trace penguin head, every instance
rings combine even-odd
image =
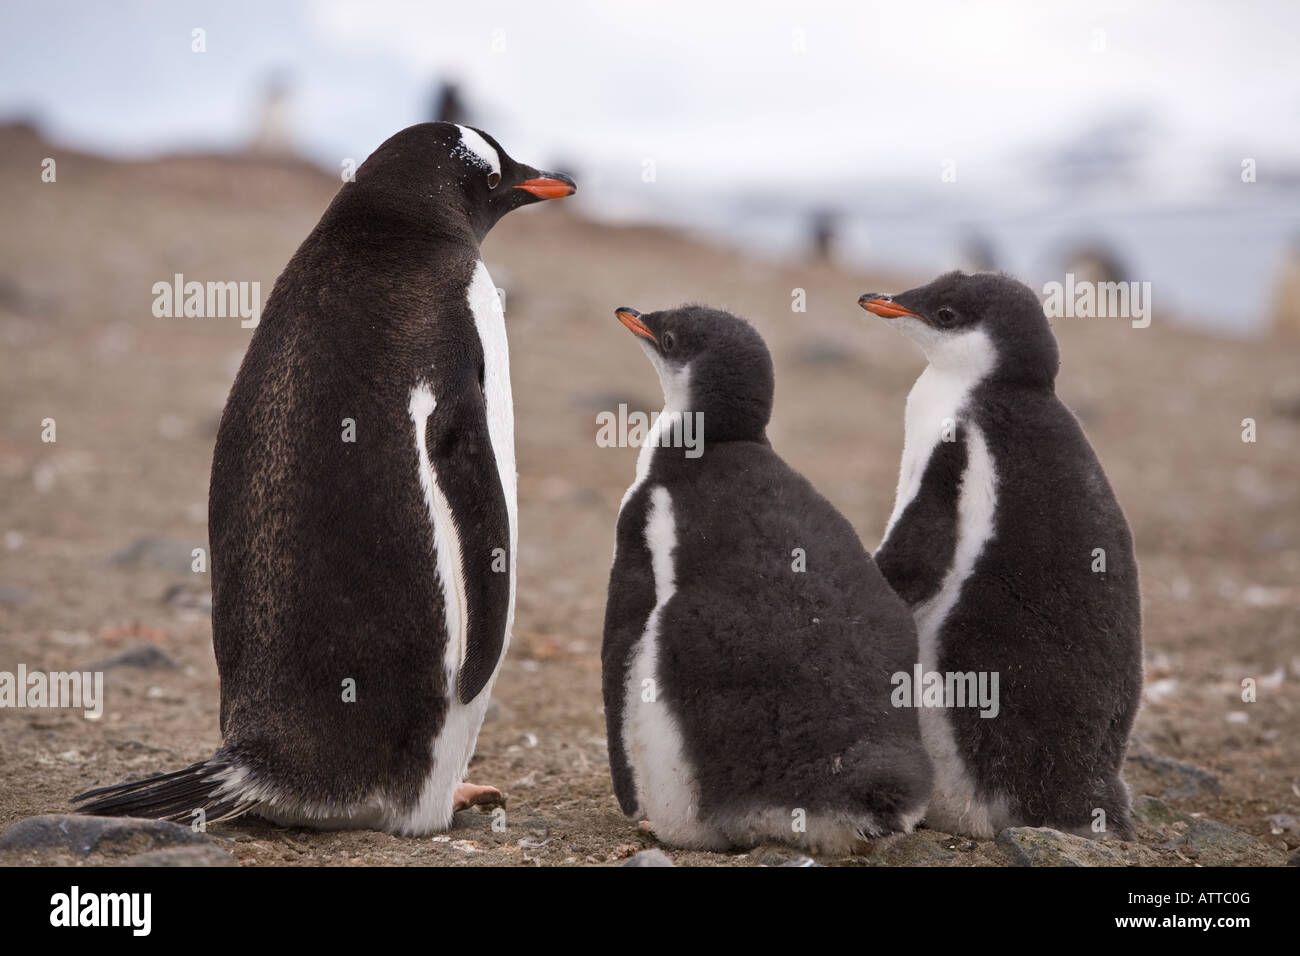
[[[944,370],[1034,384],[1052,385],[1059,366],[1058,347],[1034,290],[1013,278],[999,273],[964,274],[954,270],[927,284],[900,294],[867,293],[860,297],[859,306],[881,317],[919,345],[931,365]]]
[[[442,226],[467,226],[480,243],[494,224],[510,210],[548,199],[572,195],[577,189],[572,179],[560,173],[542,171],[512,159],[490,134],[471,127],[435,121],[406,128],[388,139],[356,170],[354,182],[349,184],[357,193],[404,211],[411,218]],[[456,222],[447,224],[448,216]]]
[[[766,442],[765,431],[773,408],[774,374],[770,353],[758,332],[744,319],[725,311],[689,304],[677,308],[644,314],[626,306],[614,310],[617,317],[635,336],[660,377],[667,412],[701,413],[708,441],[748,440]]]

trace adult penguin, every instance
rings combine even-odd
[[[176,772],[81,794],[80,812],[214,821],[253,811],[276,822],[325,828],[364,827],[411,835],[446,829],[456,808],[501,801],[499,791],[466,783],[464,777],[510,632],[514,607],[517,515],[512,404],[504,317],[497,292],[480,257],[479,244],[501,216],[524,205],[573,193],[572,180],[516,162],[482,130],[441,122],[409,127],[382,144],[343,187],[275,284],[223,412],[214,455],[210,491],[214,645],[220,674],[222,747],[211,758]]]

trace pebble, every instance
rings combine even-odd
[[[90,670],[103,671],[119,667],[139,668],[145,670],[174,669],[178,666],[170,656],[155,646],[145,645],[122,653],[111,658],[90,665]]]
[[[1300,835],[1300,823],[1294,815],[1280,813],[1267,816],[1265,820],[1269,825],[1271,834],[1280,835],[1289,832]]]

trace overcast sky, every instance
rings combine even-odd
[[[283,67],[295,83],[295,133],[303,148],[323,163],[362,157],[396,129],[427,118],[433,82],[442,75],[460,79],[483,124],[516,156],[532,159],[562,156],[639,178],[644,158],[654,158],[659,179],[744,186],[861,179],[934,180],[943,159],[953,158],[966,178],[1013,176],[1007,158],[1085,134],[1094,122],[1118,115],[1144,115],[1153,123],[1155,163],[1171,179],[1192,177],[1205,163],[1240,156],[1300,164],[1300,2],[980,3],[951,0],[895,3],[753,2],[722,4],[690,0],[631,2],[350,2],[67,2],[4,0],[0,33],[0,116],[30,115],[67,143],[123,153],[237,144],[248,135],[260,84],[270,70]],[[205,29],[207,53],[191,53],[192,28]]]

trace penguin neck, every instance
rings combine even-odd
[[[366,338],[395,355],[428,339],[426,325],[409,321],[412,305],[427,313],[435,308],[435,295],[465,268],[465,281],[472,280],[473,264],[480,261],[479,245],[468,220],[459,208],[451,207],[422,212],[398,208],[374,191],[348,194],[345,187],[298,253],[324,266],[337,293],[354,300],[365,299],[374,305],[367,315],[370,330]],[[449,271],[449,263],[460,264]]]
[[[944,334],[928,336],[923,340],[916,339],[926,357],[933,376],[971,388],[992,373],[997,363],[997,350],[991,338],[982,330],[976,329],[958,334]]]
[[[1046,342],[1041,337],[1025,336],[1014,338],[994,334],[982,327],[958,334],[913,336],[927,357],[931,379],[946,381],[951,388],[967,392],[986,382],[996,382],[1000,387],[1054,390],[1054,381],[1059,360],[1054,339],[1047,333]]]
[[[983,331],[976,330],[961,335],[928,340],[923,348],[929,363],[918,378],[909,394],[905,418],[905,442],[913,446],[910,451],[926,457],[945,420],[956,417],[963,410],[975,389],[992,374],[997,363],[997,355],[991,340]],[[910,449],[905,448],[905,459]],[[913,461],[913,467],[921,462]]]
[[[396,191],[378,189],[364,190],[351,183],[340,192],[322,220],[322,227],[330,220],[329,234],[346,236],[369,249],[372,256],[377,248],[401,258],[412,252],[418,259],[420,250],[450,244],[471,248],[477,258],[479,246],[487,231],[477,229],[468,214],[458,203],[435,203],[430,196],[427,202],[413,204],[409,195]]]
[[[692,374],[692,367],[689,363],[682,366],[672,366],[662,361],[656,356],[652,356],[657,374],[659,378],[664,398],[663,415],[675,413],[684,413],[693,410],[693,404],[691,384]]]
[[[675,367],[656,359],[655,365],[664,397],[664,405],[646,442],[647,447],[644,451],[648,458],[653,456],[658,449],[678,450],[684,446],[689,427],[693,441],[696,421],[691,385],[692,369],[691,364]]]
[[[664,406],[649,439],[661,456],[690,461],[704,455],[709,447],[728,442],[752,442],[769,445],[764,427],[738,427],[746,420],[743,413],[707,390],[694,385],[694,368],[689,365],[660,374],[665,396]]]

